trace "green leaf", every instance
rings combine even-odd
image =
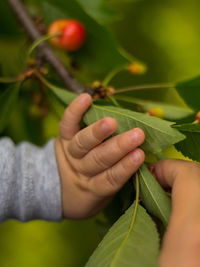
[[[15,85],[10,85],[7,89],[3,90],[3,92],[0,91],[0,132],[2,132],[5,128],[9,121],[9,119],[16,104],[18,98],[19,90],[19,85],[13,84]]]
[[[199,76],[192,79],[182,82],[177,83],[175,87],[180,96],[182,97],[186,104],[195,110],[200,110],[200,93],[199,95],[200,87],[200,76]]]
[[[53,93],[65,106],[70,104],[78,95],[78,94],[67,91],[68,90],[61,89],[55,86],[56,87],[50,87],[52,88],[48,90]]]
[[[160,220],[166,228],[167,227],[169,220],[171,212],[171,201],[167,194],[166,193],[160,185],[152,175],[146,166],[143,164],[138,171],[139,180],[140,186],[140,195],[141,199],[149,213],[160,219]]]
[[[83,72],[90,77],[92,76],[99,79],[104,78],[105,75],[113,69],[128,64],[133,58],[123,55],[121,52],[119,44],[111,32],[105,27],[94,20],[89,14],[88,10],[86,10],[85,4],[81,4],[76,0],[70,1],[72,0],[57,0],[56,2],[53,0],[47,0],[48,6],[47,4],[43,5],[43,13],[45,20],[50,23],[56,19],[60,19],[60,14],[65,15],[66,18],[73,18],[78,20],[83,23],[87,30],[87,37],[86,42],[82,48],[78,51],[70,54],[70,55],[76,63],[79,69]],[[50,7],[52,12],[49,12]],[[56,12],[52,11],[55,8]],[[53,12],[54,14],[53,19],[52,16]]]
[[[163,109],[164,113],[164,118],[168,120],[174,121],[182,119],[191,115],[195,112],[190,109],[168,104],[166,103],[150,101],[134,98],[128,96],[122,95],[117,95],[114,97],[118,100],[117,101],[124,103],[128,103],[133,104],[133,108],[135,109],[135,104],[136,106],[136,107],[144,112],[147,112],[149,109],[154,108],[159,108]]]
[[[14,14],[11,9],[8,2],[6,1],[0,1],[0,13],[1,11],[0,20],[0,24],[3,25],[4,25],[1,30],[1,39],[3,34],[4,35],[6,36],[6,35],[10,37],[16,35],[14,36],[20,37],[21,32],[19,30],[18,24],[16,23],[16,19]]]
[[[44,15],[44,19],[46,24],[49,24],[58,19],[68,19],[69,17],[60,9],[46,1],[42,1],[41,6],[42,4],[42,8]]]
[[[85,267],[129,267],[157,267],[157,259],[159,248],[159,238],[157,230],[155,225],[150,216],[146,213],[145,209],[138,205],[136,217],[134,219],[134,214],[135,204],[133,204],[120,218],[111,228],[90,258]]]
[[[6,76],[15,77],[20,74],[19,73],[24,72],[25,64],[24,49],[25,49],[24,45],[24,41],[20,40],[14,38],[14,39],[9,38],[5,39],[1,37],[0,40],[0,66],[2,74],[1,76]]]
[[[162,120],[158,118],[150,116],[137,112],[132,111],[125,109],[109,106],[101,106],[93,104],[87,112],[84,117],[84,121],[87,125],[91,124],[104,117],[109,116],[116,119],[118,124],[117,130],[114,134],[119,134],[137,127],[141,128],[144,132],[146,136],[145,143],[141,146],[145,152],[155,153],[155,154],[160,152],[164,149],[184,139],[186,137],[180,133],[176,130],[171,128],[172,123],[167,121]]]
[[[116,13],[110,8],[108,1],[104,0],[97,0],[93,1],[89,0],[77,0],[78,2],[83,8],[88,15],[89,15],[99,23],[102,24],[107,24],[113,22],[117,17]]]
[[[83,8],[84,12],[94,19],[97,22],[104,25],[112,22],[118,17],[116,13],[109,7],[109,3],[107,1],[103,0],[97,0],[93,1],[87,0],[77,0],[77,1],[82,8]],[[56,19],[61,18],[68,18],[64,12],[57,8],[56,7],[56,3],[54,3],[55,6],[52,5],[45,1],[42,4],[44,10],[46,14],[45,19],[47,23],[51,22]]]
[[[176,149],[181,152],[184,156],[196,161],[199,161],[200,163],[200,148],[199,150],[200,144],[200,124],[195,124],[189,123],[191,124],[175,125],[172,127],[183,133],[186,137],[186,139],[180,142],[175,145]]]
[[[118,123],[118,128],[115,133],[116,135],[132,129],[137,127],[141,128],[145,132],[146,138],[145,143],[141,146],[145,152],[155,153],[155,154],[160,152],[164,149],[184,139],[186,137],[178,131],[171,128],[172,123],[167,121],[162,120],[158,118],[145,115],[141,113],[128,110],[107,105],[105,106],[93,104],[89,110],[86,113],[83,119],[86,124],[89,125],[95,122],[104,117],[109,116],[116,119]],[[77,95],[73,93],[55,87],[50,89],[64,104],[69,105],[70,103]]]

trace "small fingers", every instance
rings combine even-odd
[[[85,173],[83,174],[87,175],[94,176],[112,166],[115,164],[124,157],[130,152],[134,150],[144,142],[145,137],[144,133],[141,129],[137,128],[134,129],[114,137],[106,141],[100,145],[93,149],[84,157],[80,163],[81,166],[80,166],[82,170],[85,169]]]
[[[117,121],[109,117],[106,117],[95,123],[87,127],[81,131],[76,134],[68,145],[68,151],[72,157],[76,158],[80,158],[84,156],[92,149],[98,145],[115,132],[117,128]]]
[[[145,157],[144,153],[141,149],[137,148],[137,149],[130,153],[126,156],[120,161],[112,167],[108,169],[101,174],[98,175],[92,179],[89,182],[92,189],[91,190],[96,194],[101,197],[104,197],[111,196],[120,190],[122,187],[138,169],[144,161]]]
[[[62,119],[60,123],[60,134],[61,138],[68,140],[69,140],[78,132],[80,128],[79,124],[83,115],[89,107],[91,105],[92,99],[90,95],[85,93],[83,94],[82,94],[73,101],[65,111]]]

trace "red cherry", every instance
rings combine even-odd
[[[51,39],[51,43],[55,46],[61,49],[68,51],[76,51],[82,47],[82,46],[85,42],[86,36],[86,32],[85,28],[81,23],[76,20],[69,20],[65,19],[67,20],[57,20],[52,23],[49,28],[48,33],[50,35],[55,34],[60,32],[62,36],[55,37]]]

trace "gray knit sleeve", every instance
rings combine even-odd
[[[60,182],[54,149],[54,140],[49,141],[43,148],[39,148],[31,144],[24,142],[16,146],[15,146],[11,140],[7,138],[0,139],[0,222],[10,218],[17,219],[21,221],[27,221],[35,219],[39,219],[53,221],[57,221],[61,219],[62,215]]]

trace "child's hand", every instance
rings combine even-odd
[[[197,163],[179,160],[171,160],[163,160],[159,162],[152,167],[152,172],[163,187],[167,188],[172,187],[172,212],[169,225],[165,235],[160,256],[160,267],[200,267],[200,165]]]
[[[91,97],[87,94],[82,94],[72,102],[65,112],[60,125],[60,138],[55,142],[56,155],[61,179],[62,189],[63,213],[64,217],[72,219],[80,219],[89,217],[95,215],[105,207],[109,203],[116,192],[119,191],[128,180],[137,170],[143,162],[145,157],[143,151],[138,148],[144,141],[145,137],[143,131],[138,128],[134,129],[105,141],[104,140],[114,133],[117,128],[117,122],[113,119],[109,117],[104,118],[88,127],[80,131],[79,123],[84,113],[92,103]]]

